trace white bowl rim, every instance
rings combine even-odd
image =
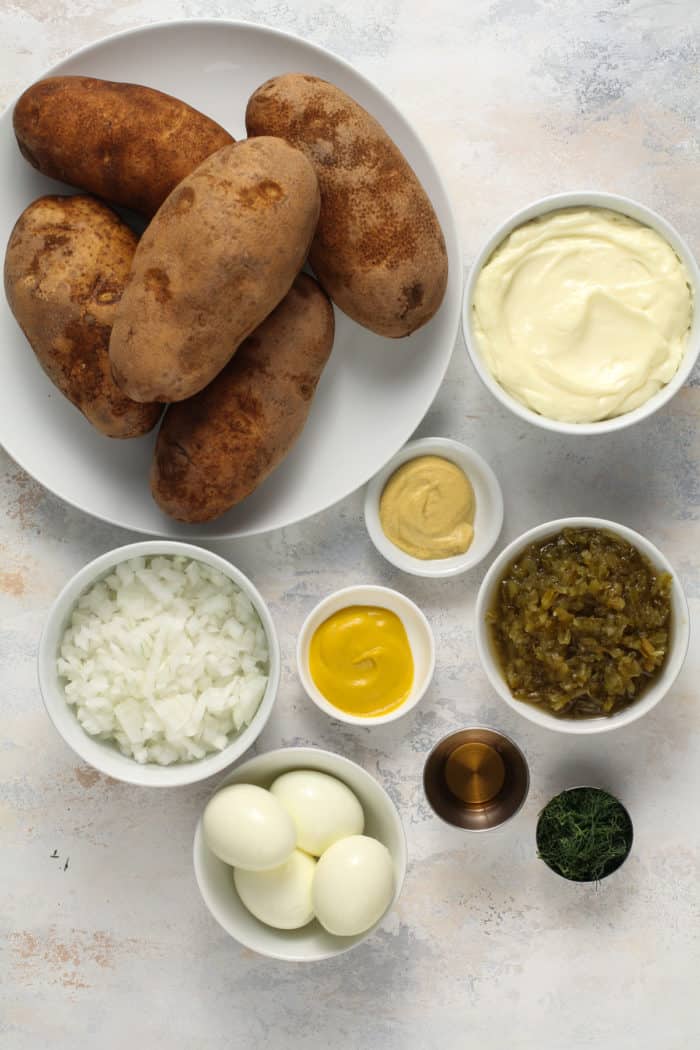
[[[445,578],[457,576],[476,567],[490,554],[499,537],[503,525],[504,507],[502,490],[496,474],[486,460],[470,446],[448,437],[438,436],[420,438],[406,443],[369,482],[365,490],[364,515],[366,529],[377,551],[389,562],[403,572],[426,578]],[[396,546],[383,531],[379,516],[379,505],[383,489],[391,476],[400,466],[419,455],[438,454],[463,468],[473,483],[473,475],[478,475],[487,491],[486,524],[481,528],[487,537],[482,547],[475,547],[474,543],[462,554],[442,559],[424,560],[413,557]]]
[[[304,768],[309,759],[319,755],[329,758],[343,766],[349,766],[360,771],[362,775],[373,782],[386,804],[395,826],[399,831],[400,853],[391,857],[397,874],[392,900],[382,915],[370,928],[348,942],[350,938],[338,938],[344,942],[336,951],[321,953],[313,957],[268,952],[262,953],[256,946],[233,935],[208,892],[208,887],[203,875],[201,854],[206,847],[203,840],[202,813],[198,819],[193,842],[193,860],[195,879],[203,901],[209,912],[222,929],[239,944],[263,957],[285,962],[314,963],[343,954],[359,946],[376,930],[396,904],[402,891],[408,866],[408,852],[406,832],[397,807],[379,780],[358,763],[344,755],[314,746],[295,745],[277,748],[252,756],[229,771],[223,779],[218,782],[211,794],[210,798],[229,783],[233,775],[245,774],[246,770],[260,759],[289,754],[291,761],[298,757],[300,764],[298,768]]]
[[[269,608],[257,588],[243,572],[226,559],[204,548],[182,541],[153,539],[136,542],[112,549],[88,562],[68,580],[52,603],[46,616],[38,647],[38,672],[39,686],[45,709],[57,732],[78,757],[100,772],[123,782],[141,786],[170,787],[194,783],[220,772],[237,760],[255,741],[269,719],[278,692],[281,668],[279,639]],[[269,679],[263,698],[250,724],[221,751],[212,753],[192,762],[162,766],[153,763],[141,764],[123,755],[110,745],[91,737],[80,727],[75,714],[68,706],[58,686],[57,677],[50,669],[55,663],[55,654],[48,651],[51,634],[60,615],[63,623],[82,593],[117,564],[134,557],[159,555],[169,556],[180,555],[204,562],[218,569],[230,578],[252,601],[267,637],[269,650]],[[85,739],[85,750],[78,748],[76,740],[68,741],[63,729],[64,715],[74,720]]]
[[[687,242],[672,224],[656,211],[629,197],[603,191],[581,189],[541,197],[513,213],[498,225],[478,253],[470,269],[465,286],[462,313],[462,332],[469,356],[482,383],[500,403],[521,419],[546,430],[569,435],[591,435],[608,433],[621,430],[647,418],[664,406],[681,388],[692,371],[700,353],[700,270],[696,259]],[[510,394],[495,379],[481,356],[473,329],[471,305],[478,276],[493,252],[513,230],[539,216],[565,208],[587,206],[616,211],[656,230],[671,246],[685,266],[692,286],[693,302],[693,317],[683,358],[676,373],[664,387],[636,409],[612,418],[589,423],[574,423],[555,420],[535,412]]]
[[[375,584],[353,584],[332,592],[318,602],[307,615],[299,632],[296,649],[297,670],[304,690],[317,707],[331,718],[353,726],[372,727],[396,721],[417,706],[427,692],[434,675],[436,656],[434,636],[428,620],[418,605],[405,595],[395,589]],[[424,681],[420,687],[414,688],[408,699],[396,709],[384,715],[370,718],[352,715],[333,706],[316,687],[307,669],[307,654],[311,636],[311,625],[322,612],[342,599],[349,599],[346,604],[353,604],[352,597],[360,591],[371,595],[379,607],[390,608],[381,602],[389,594],[400,605],[408,608],[416,619],[428,642],[429,659]],[[361,604],[368,604],[366,597]]]
[[[677,573],[665,555],[646,537],[625,525],[611,520],[592,517],[569,517],[545,522],[526,531],[509,543],[492,563],[478,591],[475,609],[475,642],[481,665],[494,690],[516,712],[533,723],[551,731],[574,735],[592,735],[612,731],[635,722],[655,707],[672,688],[683,666],[690,642],[690,621],[687,600]],[[568,527],[601,529],[618,535],[634,546],[654,564],[670,574],[673,581],[673,605],[679,608],[681,615],[674,609],[670,650],[658,678],[648,686],[640,698],[614,715],[577,720],[561,718],[513,697],[505,682],[492,652],[485,616],[493,587],[509,563],[529,544]]]

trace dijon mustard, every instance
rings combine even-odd
[[[396,546],[413,557],[424,560],[448,558],[466,552],[473,540],[474,532],[475,497],[471,483],[463,471],[452,461],[436,455],[424,455],[411,460],[399,467],[389,479],[381,495],[379,510],[381,526],[388,539]]]

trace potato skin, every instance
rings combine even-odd
[[[96,199],[84,196],[47,196],[34,201],[20,216],[11,234],[5,256],[4,277],[8,303],[48,377],[103,435],[116,438],[139,437],[152,429],[161,415],[162,405],[134,403],[123,394],[112,378],[108,349],[112,322],[127,279],[138,238],[116,214]]]
[[[214,121],[174,97],[144,86],[79,76],[61,76],[39,81],[24,92],[14,108],[13,123],[18,145],[25,158],[41,173],[151,217],[176,185],[212,153],[235,140]]]
[[[245,342],[225,369],[196,397],[168,408],[158,435],[151,475],[152,496],[165,513],[187,523],[213,520],[250,495],[287,455],[305,424],[319,378],[331,352],[334,333],[333,307],[317,283],[306,274],[300,274],[282,302]]]
[[[317,77],[291,73],[271,79],[256,90],[247,104],[246,124],[249,135],[278,135],[305,152],[315,167],[321,191],[321,213],[309,260],[319,281],[336,304],[355,321],[381,335],[396,338],[406,336],[428,322],[440,307],[447,285],[448,261],[443,233],[433,207],[405,157],[376,120],[356,102],[337,87]]]
[[[320,204],[318,185],[312,166],[303,154],[277,138],[262,138],[236,143],[217,152],[176,188],[157,213],[141,239],[134,258],[130,280],[117,313],[110,344],[110,354],[115,378],[126,394],[138,401],[181,401],[204,388],[226,364],[241,343],[281,301],[304,263],[317,221]]]

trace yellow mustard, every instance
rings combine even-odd
[[[362,717],[377,717],[393,711],[406,701],[412,688],[414,677],[413,657],[405,628],[400,618],[389,610],[372,606],[350,606],[336,612],[317,628],[311,640],[309,654],[309,670],[316,686],[329,703],[346,713]]]
[[[475,497],[470,481],[458,466],[445,458],[433,455],[426,455],[411,460],[397,469],[386,484],[381,496],[379,511],[382,529],[392,543],[411,556],[424,560],[448,558],[465,552],[471,544],[474,534]]]

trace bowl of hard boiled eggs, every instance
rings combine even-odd
[[[243,763],[222,782],[207,804],[194,836],[194,863],[196,879],[206,906],[222,927],[241,944],[268,957],[290,961],[318,961],[344,952],[364,941],[399,897],[407,865],[405,834],[396,807],[378,782],[357,764],[337,754],[315,748],[293,747],[268,752]]]

